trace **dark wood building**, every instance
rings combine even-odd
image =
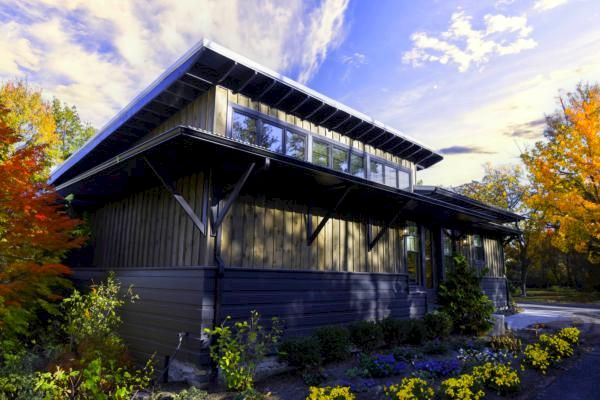
[[[414,185],[418,171],[442,161],[440,154],[388,126],[206,40],[187,53],[102,129],[99,133],[53,173],[51,180],[63,195],[73,194],[76,209],[87,214],[92,228],[91,244],[71,260],[78,280],[98,279],[112,269],[125,285],[133,284],[141,300],[125,309],[123,334],[133,352],[142,356],[171,354],[180,331],[189,333],[178,357],[203,365],[208,359],[202,330],[229,316],[243,319],[255,308],[265,317],[278,316],[285,321],[288,335],[303,334],[325,324],[347,323],[361,319],[419,317],[434,305],[436,288],[443,277],[453,250],[463,252],[474,267],[485,272],[483,288],[499,308],[506,306],[507,298],[502,240],[519,232],[505,226],[520,217],[440,188]]]

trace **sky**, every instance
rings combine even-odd
[[[395,128],[444,154],[444,161],[418,174],[424,184],[452,186],[481,178],[485,162],[495,165],[519,163],[519,154],[543,138],[544,117],[557,109],[559,96],[574,89],[578,82],[600,83],[600,0],[419,0],[264,0],[128,0],[0,0],[0,81],[23,78],[50,98],[54,96],[78,108],[81,117],[99,129],[113,116],[189,48],[206,37]]]

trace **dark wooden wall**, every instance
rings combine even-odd
[[[496,308],[503,308],[508,306],[507,282],[505,278],[493,277],[484,277],[482,280],[481,285],[483,292],[491,299],[494,304]]]

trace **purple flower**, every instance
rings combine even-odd
[[[460,364],[457,360],[451,359],[453,360],[435,360],[419,361],[414,363],[415,369],[428,372],[443,377],[451,375],[457,372],[461,368]]]

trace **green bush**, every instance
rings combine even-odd
[[[291,366],[304,370],[315,368],[321,365],[323,360],[321,353],[320,342],[314,337],[311,336],[307,337],[292,338],[285,341],[279,346],[279,358],[287,363]]]
[[[235,322],[233,328],[227,324],[231,317],[227,317],[221,326],[212,329],[206,328],[205,332],[209,335],[216,338],[216,343],[210,347],[210,356],[222,372],[228,389],[243,392],[254,389],[254,378],[258,364],[263,360],[267,352],[275,350],[281,337],[282,331],[280,321],[276,318],[272,318],[272,326],[270,330],[266,330],[263,326],[259,324],[260,317],[258,312],[253,310],[248,321]]]
[[[377,322],[380,326],[383,335],[383,339],[386,346],[391,347],[397,346],[403,342],[403,333],[401,329],[403,321],[396,319],[391,318],[387,318]]]
[[[422,352],[412,347],[398,347],[393,350],[394,359],[402,361],[409,363],[413,361],[422,357]]]
[[[359,321],[349,325],[350,336],[352,343],[364,352],[370,352],[380,347],[383,343],[383,332],[380,324],[372,321]]]
[[[347,359],[350,355],[350,349],[351,343],[350,338],[350,334],[347,328],[342,326],[327,326],[318,329],[315,333],[315,337],[317,338],[323,359],[324,362],[339,361]]]
[[[436,339],[431,341],[425,342],[422,348],[423,353],[430,355],[439,355],[447,353],[449,349],[448,343]]]
[[[450,316],[446,313],[441,311],[435,311],[425,315],[423,320],[425,327],[426,335],[428,339],[444,339],[448,337],[452,331],[452,320]]]
[[[401,342],[404,344],[421,345],[426,337],[426,331],[423,319],[412,319],[410,320],[402,320],[401,329]]]
[[[440,284],[438,295],[438,302],[441,307],[441,311],[446,312],[452,319],[454,330],[462,334],[480,334],[485,332],[490,329],[491,325],[490,319],[494,309],[493,303],[482,291],[480,285],[480,278],[474,269],[468,266],[465,257],[461,256],[454,256],[454,268],[449,271],[444,282]]]

